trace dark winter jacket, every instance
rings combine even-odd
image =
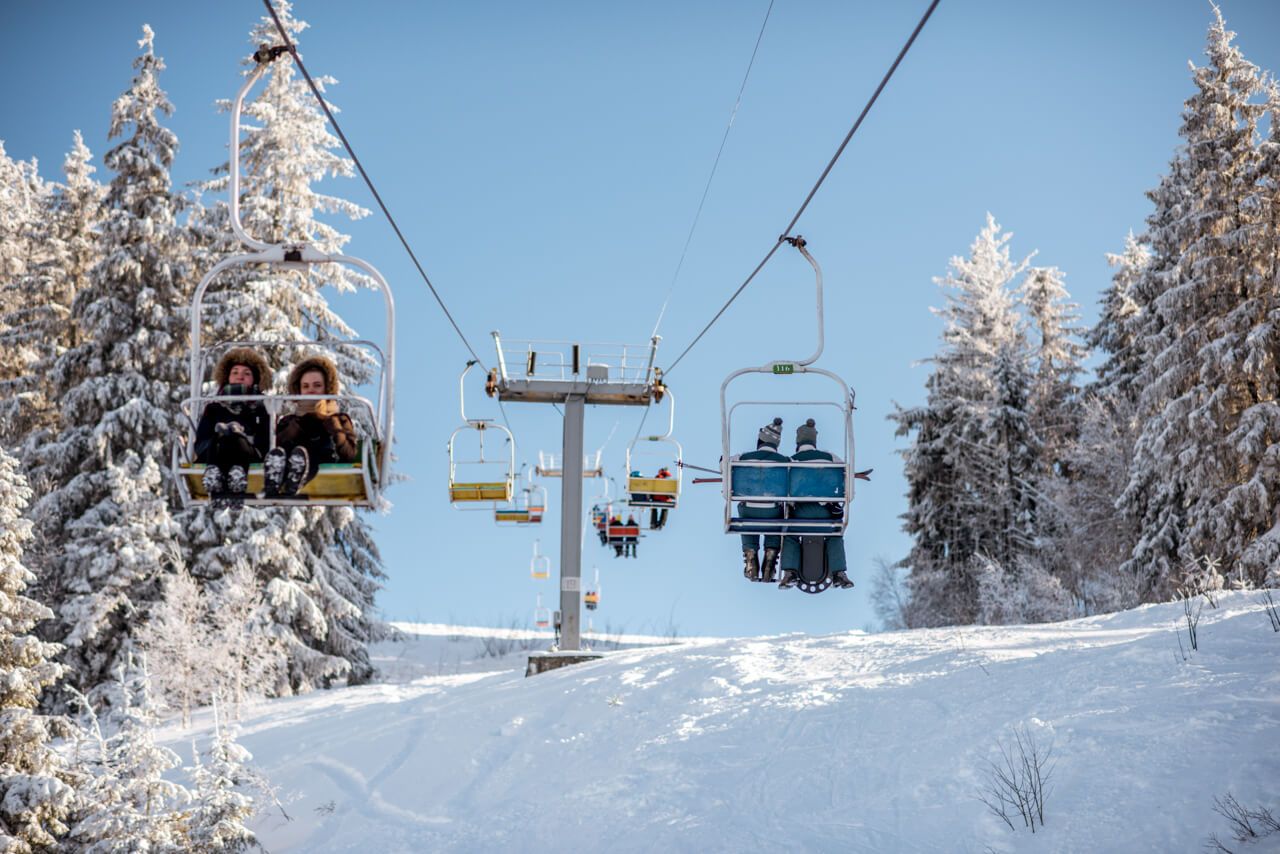
[[[793,505],[793,515],[799,518],[812,517],[820,518],[824,515],[841,516],[843,511],[840,504],[803,503],[798,502]],[[829,452],[816,449],[815,447],[807,446],[804,450],[800,450],[790,458],[798,462],[825,461],[839,462],[839,459]]]
[[[197,462],[211,463],[218,434],[216,429],[219,424],[237,424],[261,458],[266,454],[269,444],[269,418],[264,406],[258,401],[235,402],[227,401],[215,401],[206,405],[197,428],[195,450]],[[250,348],[234,348],[224,355],[214,370],[214,379],[219,395],[258,394],[264,379],[269,379],[269,368],[264,358]],[[231,370],[236,364],[250,367],[255,383],[249,387],[229,385],[227,381]]]
[[[359,439],[349,415],[337,411],[337,405],[332,400],[316,401],[313,411],[283,416],[277,424],[277,445],[286,449],[302,445],[307,447],[313,465],[325,462],[352,462],[358,457]],[[325,394],[338,395],[339,383],[337,368],[332,361],[322,356],[314,356],[302,361],[291,370],[288,379],[288,394],[301,395],[301,379],[309,371],[320,371],[325,377]]]

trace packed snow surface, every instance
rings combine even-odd
[[[524,678],[525,646],[546,647],[545,635],[405,624],[406,642],[379,647],[382,671],[393,681],[267,702],[246,709],[240,739],[278,788],[283,807],[259,817],[255,828],[269,851],[839,851],[843,852],[1198,851],[1211,832],[1231,844],[1226,822],[1213,811],[1213,797],[1232,793],[1244,804],[1280,808],[1280,645],[1254,593],[1234,593],[1202,612],[1197,652],[1188,648],[1181,605],[1161,605],[1058,624],[732,639],[609,639],[604,660]],[[1044,828],[1011,830],[977,799],[988,768],[1017,727],[1053,752]],[[194,734],[174,729],[169,740],[178,747]],[[1269,839],[1244,851],[1280,850]]]

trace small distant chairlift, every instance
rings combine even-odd
[[[671,398],[669,427],[665,434],[638,437],[629,444],[626,451],[627,483],[627,503],[630,507],[672,509],[676,507],[680,493],[683,471],[683,453],[681,444],[671,437],[674,427],[674,396],[668,389],[665,396]],[[643,442],[668,444],[673,450],[673,465],[667,471],[674,469],[674,474],[668,477],[649,477],[637,474],[632,464],[637,442]]]
[[[543,605],[540,592],[537,596],[537,603],[534,612],[534,623],[536,628],[541,629],[551,628],[551,610]]]
[[[478,505],[511,502],[514,494],[515,464],[515,439],[507,428],[488,419],[468,419],[465,412],[464,380],[467,373],[477,363],[473,360],[468,362],[459,379],[460,395],[460,411],[463,422],[451,435],[448,443],[449,465],[449,493],[452,504],[459,509],[489,509]],[[484,444],[485,435],[490,430],[497,430],[506,435],[509,451],[505,460],[485,457]],[[478,439],[479,456],[474,459],[459,459],[455,450],[455,443],[460,433],[476,431]]]
[[[206,406],[212,402],[262,403],[270,415],[269,444],[276,447],[275,424],[287,404],[324,399],[334,400],[350,415],[360,437],[358,456],[352,463],[321,463],[316,475],[294,495],[266,497],[262,464],[251,465],[248,472],[248,492],[242,503],[252,506],[380,506],[382,490],[388,482],[394,406],[394,300],[386,280],[372,265],[358,258],[337,253],[325,253],[306,243],[272,244],[257,239],[246,232],[240,220],[240,123],[245,98],[273,61],[288,54],[284,48],[262,48],[253,56],[257,63],[234,98],[231,110],[229,169],[229,220],[234,235],[251,251],[222,259],[204,275],[194,292],[190,309],[190,393],[180,406],[191,428],[185,444],[173,447],[172,470],[184,506],[209,504],[210,498],[203,485],[204,464],[195,462],[196,426]],[[224,341],[211,348],[202,348],[202,310],[206,290],[219,275],[230,268],[259,265],[298,270],[331,263],[351,266],[368,275],[383,296],[386,318],[385,346],[364,340]],[[204,378],[215,360],[228,349],[242,346],[258,349],[288,347],[307,354],[353,347],[369,351],[379,378],[376,402],[356,394],[320,395],[218,395],[218,388],[206,394]]]
[[[724,527],[725,533],[779,535],[800,538],[801,558],[799,589],[812,595],[831,587],[831,575],[825,559],[825,538],[842,536],[848,527],[850,504],[854,496],[854,439],[853,426],[854,394],[846,382],[834,372],[812,366],[823,352],[823,282],[821,268],[805,248],[803,237],[787,238],[813,267],[816,277],[817,351],[805,360],[779,360],[734,371],[722,383],[720,398],[722,437],[721,483],[724,500]],[[743,461],[736,459],[730,446],[732,416],[739,406],[766,404],[833,408],[843,423],[843,462],[812,461],[802,462]],[[761,374],[784,378],[802,374],[815,374],[829,378],[839,388],[839,400],[805,401],[794,400],[740,401],[727,407],[727,390],[732,381],[745,374]],[[735,515],[736,504],[743,502],[778,503],[785,509],[783,519],[746,518]]]
[[[500,525],[518,525],[540,524],[545,513],[547,489],[532,482],[532,478],[527,478],[513,502],[495,505],[494,511],[495,521]],[[522,476],[527,467],[522,467]]]
[[[551,452],[539,451],[539,462],[535,470],[538,475],[546,477],[563,478],[563,461],[561,456]],[[585,454],[583,458],[583,478],[603,477],[603,467],[601,462],[602,450],[597,450],[594,455]]]
[[[535,540],[533,546],[533,554],[530,565],[530,574],[532,579],[539,580],[545,580],[550,578],[551,570],[551,561],[549,556],[542,555],[539,550],[539,540]]]
[[[594,570],[594,582],[593,586],[585,591],[583,599],[585,607],[589,610],[596,610],[599,605],[601,588],[599,578],[599,571],[597,567]]]

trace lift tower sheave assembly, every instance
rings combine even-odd
[[[563,476],[560,555],[560,654],[530,659],[529,674],[590,658],[581,648],[581,590],[582,504],[584,465],[584,416],[586,404],[601,405],[645,406],[660,400],[665,390],[661,382],[661,371],[653,366],[659,335],[646,344],[582,344],[569,342],[505,340],[493,332],[498,362],[487,379],[486,391],[501,402],[554,404],[563,408]]]

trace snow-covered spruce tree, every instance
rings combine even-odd
[[[103,681],[120,662],[134,631],[146,618],[147,605],[158,597],[160,572],[180,560],[161,463],[175,434],[174,391],[184,339],[177,333],[183,318],[184,239],[175,219],[180,200],[171,192],[169,170],[178,141],[158,120],[172,109],[156,79],[164,64],[153,51],[153,32],[144,26],[133,83],[113,104],[110,138],[123,138],[103,158],[113,175],[106,193],[98,260],[71,307],[79,341],[58,358],[52,377],[54,395],[61,401],[62,433],[40,449],[37,461],[53,488],[35,505],[35,519],[51,552],[41,591],[45,601],[55,605],[58,621],[56,639],[65,644],[70,683],[87,690]]]
[[[242,567],[251,567],[271,613],[269,624],[250,623],[262,630],[281,666],[258,667],[255,672],[264,681],[247,686],[252,693],[306,691],[341,677],[360,682],[373,675],[366,644],[383,637],[387,629],[374,612],[374,596],[383,575],[368,525],[350,509],[246,510],[237,516],[200,509],[183,516],[192,572],[205,586],[215,613],[232,606],[222,598],[243,599],[242,585],[227,582],[231,575],[243,579]],[[353,175],[352,164],[342,156],[308,87],[287,57],[276,62],[256,98],[248,104],[242,147],[241,215],[247,231],[270,241],[311,242],[326,252],[340,251],[349,238],[316,216],[328,212],[359,219],[368,212],[347,200],[320,193],[315,186],[326,177]],[[209,340],[323,341],[348,337],[353,332],[328,305],[320,286],[328,283],[340,293],[370,284],[362,275],[335,265],[313,273],[260,269],[231,271],[211,288],[202,318]],[[194,223],[210,259],[238,249],[230,240],[226,205],[202,210]],[[357,349],[339,347],[335,353],[344,385],[349,388],[369,377],[369,362]],[[274,365],[280,390],[291,363],[308,354],[303,349],[279,347],[265,354]],[[272,20],[264,17],[250,33],[251,46],[280,41]],[[292,38],[305,29],[286,2],[275,6]],[[225,192],[228,182],[224,176],[204,186],[209,193]],[[243,639],[253,649],[263,641]],[[320,77],[322,88],[335,81]]]
[[[129,657],[114,671],[115,682],[100,684],[94,693],[111,695],[112,699],[105,723],[92,708],[102,704],[91,698],[78,697],[86,720],[75,753],[90,777],[83,789],[86,804],[69,836],[78,851],[95,852],[147,851],[176,852],[189,850],[188,823],[192,793],[180,783],[164,777],[182,763],[175,752],[156,743],[157,711],[150,692],[150,681],[145,669]]]
[[[244,824],[258,811],[255,798],[239,790],[246,786],[261,798],[267,792],[267,782],[247,764],[253,756],[235,740],[230,729],[217,718],[217,707],[215,703],[215,725],[213,742],[204,760],[197,752],[193,772],[194,802],[188,818],[187,851],[197,854],[226,854],[260,847],[254,834]]]
[[[15,295],[12,309],[0,323],[0,350],[26,353],[26,370],[6,382],[0,379],[0,423],[8,424],[14,447],[27,448],[23,456],[29,459],[32,450],[57,433],[60,418],[58,402],[51,392],[48,378],[59,356],[77,343],[76,328],[69,317],[74,299],[88,281],[88,274],[97,260],[97,225],[101,218],[102,186],[92,178],[91,154],[78,131],[62,168],[68,183],[52,185],[41,199],[44,204],[32,227],[31,238],[42,248],[25,277],[18,279],[21,292]]]
[[[60,424],[60,408],[50,389],[49,378],[60,355],[78,342],[70,315],[74,297],[87,283],[89,272],[98,260],[96,230],[101,214],[102,186],[92,178],[91,154],[78,131],[63,166],[66,183],[53,186],[30,233],[42,251],[26,276],[17,280],[21,287],[11,311],[0,322],[0,350],[23,355],[24,370],[8,381],[0,380],[0,423],[9,424],[9,435],[26,466],[28,478],[38,494],[43,494],[46,485],[39,469],[33,467],[35,450],[57,434]]]
[[[1056,557],[1055,574],[1076,599],[1079,609],[1088,614],[1128,608],[1138,603],[1138,590],[1132,575],[1118,569],[1131,555],[1136,538],[1132,523],[1116,510],[1116,503],[1127,485],[1138,433],[1138,378],[1145,352],[1139,337],[1140,310],[1134,291],[1151,261],[1150,250],[1130,232],[1123,252],[1106,256],[1115,272],[1101,299],[1100,321],[1088,332],[1087,342],[1103,359],[1093,382],[1085,389],[1075,412],[1076,428],[1064,451],[1066,477],[1053,480],[1048,490],[1061,524],[1052,549]]]
[[[1110,284],[1102,293],[1100,319],[1087,335],[1087,345],[1104,359],[1096,371],[1096,380],[1088,387],[1091,393],[1113,401],[1118,397],[1128,401],[1130,409],[1136,407],[1138,399],[1138,377],[1143,364],[1145,351],[1140,336],[1142,319],[1136,291],[1152,260],[1151,250],[1130,232],[1126,238],[1123,253],[1107,253],[1107,261],[1115,270]]]
[[[17,461],[0,447],[0,675],[0,852],[51,851],[65,834],[75,799],[74,780],[61,757],[50,747],[51,730],[65,728],[64,722],[35,714],[40,693],[60,677],[63,669],[51,660],[57,651],[56,645],[43,642],[31,633],[36,623],[53,615],[48,609],[22,594],[35,577],[22,563],[22,548],[30,533],[30,523],[21,517],[31,492],[18,470]]]
[[[1035,336],[1031,351],[1034,368],[1029,404],[1029,418],[1042,447],[1040,471],[1047,477],[1062,476],[1068,474],[1063,464],[1064,449],[1074,436],[1080,392],[1077,382],[1087,350],[1080,340],[1084,330],[1075,325],[1079,320],[1078,306],[1072,303],[1064,282],[1064,274],[1056,267],[1036,267],[1028,270],[1018,292]]]
[[[1245,180],[1255,191],[1242,202],[1245,219],[1243,242],[1235,245],[1246,257],[1240,301],[1224,320],[1222,342],[1211,355],[1220,356],[1214,366],[1220,370],[1225,362],[1237,371],[1219,408],[1226,411],[1227,443],[1236,460],[1236,479],[1212,514],[1214,525],[1204,533],[1219,539],[1222,555],[1239,557],[1237,566],[1223,566],[1234,580],[1257,586],[1280,587],[1280,425],[1280,86],[1273,77],[1267,86],[1268,138],[1260,144],[1255,178]],[[1233,355],[1230,362],[1223,358],[1228,351]]]
[[[1274,442],[1275,379],[1270,360],[1248,360],[1246,347],[1260,314],[1254,299],[1268,299],[1248,270],[1246,247],[1253,215],[1244,201],[1254,194],[1258,170],[1255,131],[1263,106],[1249,100],[1261,91],[1260,73],[1236,49],[1218,10],[1208,33],[1207,65],[1192,70],[1197,91],[1186,101],[1179,133],[1184,141],[1167,178],[1151,196],[1157,208],[1148,222],[1153,257],[1139,288],[1140,332],[1148,355],[1139,378],[1142,426],[1121,507],[1140,525],[1140,536],[1126,569],[1141,578],[1145,597],[1168,598],[1179,584],[1183,567],[1209,555],[1232,567],[1245,549],[1274,524],[1274,501],[1266,498],[1267,486],[1280,480],[1273,461],[1257,467]],[[1255,466],[1246,472],[1242,444],[1253,446]],[[1266,369],[1273,375],[1259,387],[1258,378]],[[1244,412],[1250,412],[1244,431],[1238,433]],[[1256,471],[1263,480],[1251,484]]]
[[[47,204],[48,186],[40,179],[35,161],[21,162],[10,159],[0,141],[0,444],[16,446],[23,435],[15,416],[20,412],[18,405],[8,403],[20,390],[38,356],[38,346],[14,327],[21,322],[19,314],[30,302],[31,279],[41,254],[41,245],[36,235]]]
[[[1027,265],[1009,260],[1008,238],[988,213],[986,225],[973,243],[969,258],[952,258],[950,272],[936,282],[948,290],[945,307],[933,310],[945,320],[941,350],[930,360],[935,369],[927,381],[926,405],[893,413],[898,435],[917,434],[912,446],[903,452],[910,502],[903,524],[915,543],[902,565],[908,569],[911,600],[905,612],[911,626],[975,622],[980,617],[976,572],[991,564],[1005,572],[1017,574],[1039,551],[1036,475],[1039,446],[1027,415],[1031,382],[1027,339],[1013,304],[1012,283]]]

